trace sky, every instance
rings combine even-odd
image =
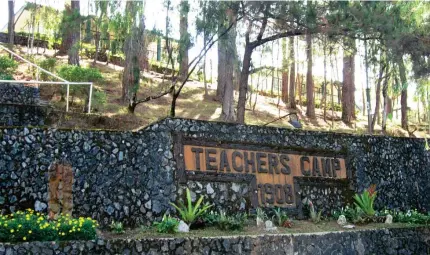
[[[146,28],[150,29],[154,28],[163,31],[165,30],[165,19],[166,11],[164,5],[164,0],[146,0],[145,13]],[[194,45],[189,51],[189,57],[191,61],[199,53],[203,46],[203,44],[201,36],[196,36],[195,27],[195,21],[199,13],[197,1],[190,1],[191,5],[189,16],[189,32],[192,36]],[[275,41],[272,45],[272,52],[264,54],[262,59],[260,59],[261,53],[257,51],[253,53],[252,58],[254,65],[258,66],[261,62],[262,67],[272,65],[280,67],[282,62],[282,50],[279,49],[280,41]],[[355,58],[355,66],[356,102],[357,106],[361,106],[362,94],[362,88],[365,88],[365,75],[363,62],[364,58],[363,53],[363,48],[361,45]],[[334,59],[334,65],[332,69],[328,62],[327,79],[342,81],[342,49]],[[171,0],[174,7],[169,13],[172,30],[172,36],[179,39],[179,13],[178,8],[179,0]],[[313,75],[323,77],[324,73],[323,65],[324,61],[322,50],[317,48],[314,50],[313,65]],[[217,49],[216,45],[207,53],[207,73],[216,76],[217,66]],[[8,20],[7,14],[8,6],[8,0],[0,0],[0,28],[7,24]],[[63,9],[65,0],[37,0],[37,2],[61,10]],[[300,61],[305,61],[306,59],[304,42],[300,42],[299,49],[296,53],[296,58]],[[90,0],[81,0],[81,13],[85,15],[92,11],[88,8]],[[26,0],[15,0],[15,11],[17,11],[25,4]],[[237,42],[239,57],[243,55],[243,37],[242,40]],[[369,83],[370,87],[374,88],[374,78],[370,71]],[[414,83],[409,88],[408,92],[412,95],[415,89]],[[411,96],[410,98],[410,105],[414,104]],[[300,71],[305,72],[306,64]],[[210,70],[209,62],[212,62],[212,70]],[[371,96],[374,97],[374,91]]]

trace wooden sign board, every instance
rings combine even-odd
[[[298,152],[278,153],[252,150],[224,148],[205,146],[187,145],[183,145],[183,151],[185,167],[185,171],[239,174],[250,174],[255,175],[258,194],[258,200],[259,206],[265,206],[270,205],[280,207],[294,207],[296,203],[293,178],[297,176],[330,178],[343,179],[347,177],[345,161],[343,158],[311,155],[306,155]]]

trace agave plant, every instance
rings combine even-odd
[[[204,214],[212,205],[207,204],[202,204],[204,197],[202,194],[194,206],[192,203],[192,201],[190,192],[188,188],[186,190],[186,195],[187,205],[186,205],[181,201],[180,200],[179,205],[173,204],[175,203],[169,203],[178,211],[180,215],[182,220],[186,223],[190,225],[200,216]]]
[[[376,189],[376,185],[371,185],[370,187],[361,194],[355,194],[354,196],[354,200],[355,200],[354,204],[358,207],[368,216],[373,216],[375,215],[375,211],[373,205],[374,205],[374,201],[376,198],[377,193]]]

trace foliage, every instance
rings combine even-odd
[[[332,214],[333,218],[336,220],[338,219],[340,215],[344,215],[347,220],[347,221],[351,222],[355,224],[360,223],[365,223],[366,221],[366,217],[363,211],[358,207],[351,207],[347,206],[338,211],[334,211]]]
[[[17,69],[18,65],[16,61],[6,56],[0,56],[0,74],[5,75],[12,75],[15,71]]]
[[[381,213],[381,214],[385,215],[389,214],[393,216],[393,222],[405,223],[416,224],[430,224],[430,213],[424,214],[419,212],[415,209],[411,210],[409,210],[405,213],[406,212],[396,211],[391,211],[387,210]]]
[[[124,229],[122,222],[111,221],[113,222],[110,224],[110,228],[112,232],[119,234],[121,234],[125,232]]]
[[[202,219],[206,227],[207,226],[213,226],[217,225],[220,216],[219,215],[219,214],[213,211],[211,211],[211,212],[203,214]]]
[[[221,211],[219,214],[219,217],[217,223],[217,227],[221,230],[239,231],[243,230],[244,227],[247,219],[247,214],[243,213],[239,213],[233,216],[227,216],[225,212]]]
[[[103,80],[103,77],[98,69],[94,68],[84,68],[79,66],[69,65],[64,65],[59,69],[58,74],[64,79],[71,82],[98,82]]]
[[[48,71],[53,72],[55,71],[55,68],[57,64],[57,59],[55,58],[46,58],[38,63],[40,67]],[[43,72],[40,72],[40,79],[43,81],[52,80],[52,77],[49,75]]]
[[[92,111],[101,111],[101,108],[106,105],[107,101],[107,96],[105,92],[104,91],[97,88],[96,87],[93,91],[92,98],[92,107],[91,105]]]
[[[289,217],[286,212],[281,210],[281,208],[275,208],[277,209],[273,209],[274,216],[273,214],[272,219],[272,221],[278,226],[283,226],[284,224],[284,222],[289,221]]]
[[[161,222],[155,222],[154,225],[156,226],[157,232],[162,233],[168,233],[172,234],[177,232],[178,231],[178,227],[180,222],[177,219],[165,214],[163,217]]]
[[[265,211],[261,208],[257,208],[256,211],[256,216],[263,221],[267,220],[268,218],[268,217]]]
[[[319,211],[316,210],[315,207],[311,201],[309,201],[309,209],[310,217],[313,223],[314,222],[316,224],[320,222],[321,222],[321,215],[322,211],[321,210]]]
[[[8,215],[4,215],[0,217],[0,242],[36,241],[78,240],[92,240],[96,238],[96,228],[98,225],[96,221],[89,218],[81,217],[77,219],[72,218],[68,215],[62,215],[56,220],[48,220],[46,216],[31,209],[27,209],[26,211],[18,211]]]
[[[10,74],[6,74],[0,73],[0,80],[14,80],[14,77]]]
[[[355,200],[354,204],[358,207],[368,216],[374,216],[375,214],[374,206],[374,201],[376,197],[377,193],[375,184],[370,186],[370,187],[361,194],[355,194],[354,196],[354,200]]]
[[[195,205],[192,205],[191,193],[190,192],[188,188],[186,190],[187,207],[181,200],[178,205],[174,204],[175,203],[170,203],[178,211],[180,215],[182,220],[188,224],[192,224],[197,218],[205,213],[212,205],[207,204],[202,204],[204,197],[203,195],[198,199]]]

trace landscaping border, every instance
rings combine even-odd
[[[321,254],[422,254],[430,254],[430,227],[412,227],[410,228],[393,228],[353,231],[289,234],[272,234],[249,236],[198,237],[158,238],[130,239],[101,239],[90,241],[35,242],[14,244],[6,243],[0,243],[0,254],[12,255],[17,254],[43,254],[47,255],[54,254],[272,254],[310,254],[314,255]]]

